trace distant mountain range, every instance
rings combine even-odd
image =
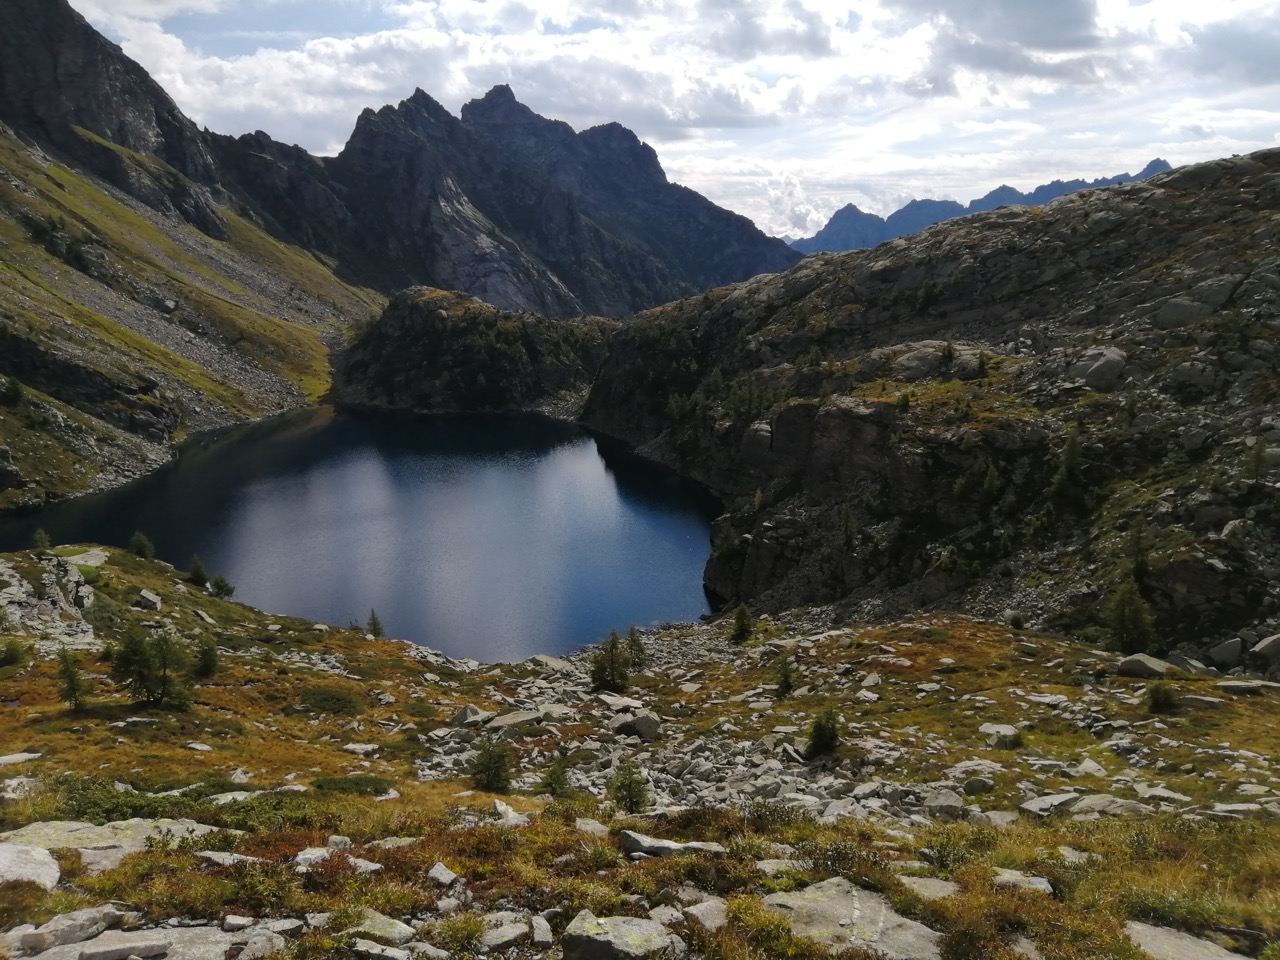
[[[837,211],[814,237],[786,241],[800,253],[836,252],[873,247],[882,242],[917,232],[931,225],[965,215],[1011,205],[1039,205],[1080,190],[1144,180],[1172,169],[1167,161],[1158,158],[1153,160],[1136,175],[1124,174],[1090,181],[1079,179],[1066,181],[1056,180],[1025,193],[1005,184],[966,205],[953,201],[926,199],[913,200],[887,218],[864,212],[851,203]]]

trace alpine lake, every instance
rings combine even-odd
[[[194,439],[163,469],[112,491],[55,504],[39,513],[0,520],[0,551],[28,548],[38,527],[56,543],[97,543],[122,546],[140,529],[155,543],[157,556],[184,570],[197,555],[211,575],[224,575],[235,587],[234,599],[273,612],[335,625],[366,624],[375,609],[387,635],[484,662],[518,661],[539,653],[559,654],[601,640],[611,629],[696,618],[711,610],[701,582],[718,504],[707,491],[574,425],[530,414],[378,418],[319,406]]]

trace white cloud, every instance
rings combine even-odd
[[[1280,26],[1272,0],[1207,4],[1200,0],[1058,0],[1051,9],[1019,0],[313,0],[72,0],[149,70],[197,122],[230,134],[257,129],[320,153],[339,150],[362,108],[398,102],[420,86],[453,112],[497,83],[508,83],[533,110],[583,128],[616,119],[655,146],[671,177],[781,233],[810,232],[847,202],[884,214],[914,195],[972,199],[1004,181],[1024,189],[1055,178],[1096,177],[1136,169],[1158,154],[1176,163],[1255,148],[1275,142]],[[194,21],[221,37],[220,55],[206,54],[186,33]],[[346,10],[340,36],[316,36],[321,11]]]

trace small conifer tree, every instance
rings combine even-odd
[[[202,561],[198,555],[193,555],[190,564],[188,577],[188,581],[196,586],[203,588],[208,584],[208,575],[205,567]]]
[[[184,682],[184,675],[191,665],[187,647],[170,631],[164,630],[149,634],[139,629],[128,630],[113,654],[111,673],[114,680],[148,705],[181,707],[187,703],[190,695]]]
[[[201,639],[197,647],[195,662],[192,671],[193,675],[198,678],[205,679],[212,677],[217,673],[220,665],[218,648],[216,642],[210,637],[205,636]]]
[[[816,715],[811,725],[808,745],[805,753],[806,759],[813,759],[834,753],[839,745],[841,737],[840,722],[834,706],[827,706]]]
[[[217,575],[210,581],[210,589],[213,595],[220,599],[229,599],[235,594],[235,588],[223,575]]]
[[[629,659],[631,667],[641,671],[647,664],[648,657],[646,647],[635,626],[629,628],[626,638],[626,653]]]
[[[650,793],[646,779],[629,758],[620,763],[614,776],[609,783],[609,794],[621,809],[630,814],[642,813],[650,803]]]
[[[1115,643],[1120,652],[1127,655],[1149,652],[1155,647],[1156,637],[1153,617],[1149,606],[1142,597],[1137,585],[1133,578],[1128,578],[1118,588],[1108,608],[1108,620]]]
[[[83,709],[91,686],[81,671],[77,657],[63,644],[59,649],[58,663],[59,697],[73,711],[77,712]]]
[[[750,611],[745,603],[740,605],[735,609],[733,629],[730,638],[733,643],[739,645],[745,644],[752,637],[754,630],[754,622]]]
[[[486,737],[480,744],[470,764],[469,769],[473,785],[477,789],[493,793],[509,793],[511,784],[511,772],[513,757],[510,748],[491,737]]]
[[[51,548],[51,542],[48,534],[43,528],[39,528],[33,533],[32,544],[32,548],[37,551],[45,551]]]
[[[629,660],[621,637],[614,629],[591,659],[592,690],[620,693],[626,690],[630,683]]]
[[[1150,567],[1148,553],[1143,530],[1140,525],[1135,525],[1131,530],[1128,543],[1128,552],[1130,556],[1132,576],[1136,582],[1141,582],[1148,575]]]
[[[1076,490],[1082,485],[1080,441],[1078,427],[1072,426],[1068,431],[1058,469],[1052,481],[1052,490],[1055,495],[1061,495]]]
[[[155,557],[155,547],[149,537],[141,531],[135,531],[130,540],[128,549],[135,555],[147,560],[153,560]]]
[[[1266,457],[1266,443],[1259,437],[1255,439],[1251,452],[1248,470],[1248,479],[1254,482],[1258,482],[1266,477],[1268,472]]]
[[[776,695],[778,699],[784,698],[790,694],[794,688],[794,670],[789,659],[783,658],[779,665],[777,678]]]
[[[375,609],[371,609],[367,626],[367,633],[377,638],[382,638],[384,635],[384,628],[382,622],[378,616]]]

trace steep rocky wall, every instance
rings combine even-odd
[[[1141,183],[1080,193],[1040,208],[1004,209],[957,220],[867,251],[810,257],[795,269],[648,311],[620,327],[586,404],[583,421],[707,483],[732,504],[718,525],[706,584],[726,601],[747,599],[768,608],[837,601],[884,613],[940,602],[994,614],[1015,607],[1044,622],[1081,628],[1102,622],[1115,587],[1133,572],[1167,635],[1184,639],[1249,625],[1277,608],[1277,469],[1280,465],[1280,262],[1274,255],[1280,199],[1280,150],[1180,169]]]

